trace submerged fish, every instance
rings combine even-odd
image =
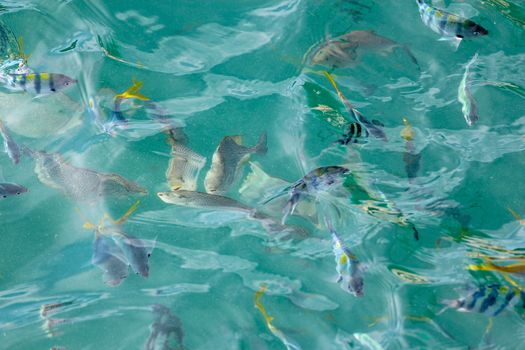
[[[419,67],[417,60],[407,46],[403,45],[384,37],[378,35],[372,30],[356,30],[328,40],[317,49],[312,56],[312,63],[334,68],[339,68],[352,66],[358,63],[363,55],[368,52],[385,53],[390,53],[399,48],[405,51],[415,65]]]
[[[142,240],[127,234],[121,231],[113,231],[107,232],[107,231],[103,234],[110,234],[116,244],[121,250],[124,256],[125,260],[135,273],[147,278],[149,275],[149,260],[153,247],[147,247],[145,243]]]
[[[206,163],[206,158],[196,153],[187,147],[184,146],[177,143],[172,144],[171,158],[166,172],[166,176],[169,185],[172,190],[176,190],[180,189],[184,190],[193,191],[197,190],[197,180],[200,172]]]
[[[0,197],[2,198],[6,198],[10,196],[19,195],[23,193],[28,192],[28,189],[23,186],[13,183],[0,183]]]
[[[319,192],[328,190],[332,187],[343,184],[350,172],[350,170],[346,168],[338,166],[327,166],[318,168],[311,171],[302,178],[286,188],[282,191],[266,200],[263,204],[267,203],[282,195],[289,194],[289,199],[283,211],[282,225],[284,224],[288,216],[293,214],[301,198],[307,195],[314,195]]]
[[[405,140],[405,149],[403,153],[403,160],[405,164],[405,170],[407,174],[409,182],[412,182],[417,176],[420,166],[421,153],[417,153],[413,140],[415,133],[411,126],[406,118],[403,118],[403,122],[406,127],[401,131],[401,135]]]
[[[349,124],[346,132],[344,133],[342,138],[337,141],[339,144],[346,145],[353,143],[358,143],[369,136],[369,133],[367,129],[363,127],[360,123],[356,122]]]
[[[336,268],[338,275],[337,283],[342,283],[343,288],[355,296],[360,297],[364,295],[364,282],[362,272],[362,268],[358,259],[347,247],[333,227],[329,219],[325,218],[326,223],[329,230],[332,235],[333,245],[333,251],[335,256]]]
[[[450,40],[454,41],[457,48],[463,38],[469,38],[487,35],[488,31],[477,23],[465,18],[433,7],[426,4],[424,0],[416,0],[422,21],[435,32],[443,36],[440,40]]]
[[[466,66],[464,74],[462,79],[458,88],[458,100],[462,106],[462,112],[464,117],[466,121],[469,126],[473,126],[479,119],[477,112],[477,107],[476,102],[470,90],[469,85],[469,74],[470,68],[475,62],[478,56],[477,52],[468,63]]]
[[[157,195],[161,200],[167,203],[194,208],[206,208],[242,211],[249,213],[253,212],[253,208],[245,205],[233,199],[223,196],[196,191],[176,190],[177,191],[163,192],[158,192]]]
[[[366,118],[356,109],[353,106],[347,98],[343,94],[337,85],[333,78],[328,72],[324,72],[325,75],[337,92],[338,96],[345,106],[352,119],[356,122],[360,124],[371,134],[375,137],[387,141],[386,135],[382,129],[383,125],[379,122],[374,120],[370,121]]]
[[[40,310],[40,316],[41,318],[45,318],[49,316],[51,314],[56,313],[59,308],[66,306],[72,305],[74,301],[66,301],[68,302],[64,302],[45,304],[41,305]]]
[[[92,264],[100,268],[104,272],[103,277],[103,281],[110,286],[118,286],[123,280],[127,278],[129,274],[128,267],[121,250],[112,238],[101,234],[97,233],[95,239],[91,261]]]
[[[14,164],[18,164],[20,160],[21,153],[20,149],[18,145],[13,139],[5,126],[5,124],[0,119],[0,133],[4,141],[4,147],[5,151]]]
[[[71,78],[65,75],[56,73],[23,73],[21,74],[0,74],[0,82],[3,82],[3,86],[14,91],[25,91],[39,95],[51,94],[64,89],[77,83],[77,80]]]
[[[454,300],[444,300],[443,304],[447,306],[440,312],[442,312],[448,308],[453,308],[461,312],[476,312],[485,314],[491,316],[497,316],[505,310],[518,306],[521,311],[525,311],[525,293],[516,288],[495,284],[486,286],[482,286],[473,293],[466,297]]]
[[[263,154],[267,153],[267,136],[264,132],[260,137],[258,143],[253,147],[245,147],[240,144],[240,137],[232,136],[227,136],[222,139],[212,158],[212,164],[210,169],[206,175],[204,182],[206,192],[216,194],[222,194],[226,193],[237,179],[242,164],[247,161],[252,153]]]
[[[50,154],[40,151],[28,151],[36,161],[35,168],[35,172],[41,182],[48,186],[59,190],[71,198],[78,200],[95,200],[103,197],[107,195],[124,195],[134,193],[138,193],[145,194],[147,191],[117,174],[109,173],[101,173],[91,170],[74,166],[69,164],[57,153]]]
[[[184,334],[181,321],[178,317],[171,313],[170,309],[160,304],[152,305],[152,311],[154,315],[154,320],[150,327],[150,334],[144,348],[146,350],[183,350],[184,348],[183,344]],[[172,344],[171,338],[174,338],[176,345]]]

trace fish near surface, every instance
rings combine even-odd
[[[111,286],[118,286],[124,279],[128,277],[129,272],[128,265],[126,262],[121,250],[112,238],[97,232],[93,246],[93,251],[91,260],[92,264],[100,268],[104,273],[103,278],[103,282]]]
[[[356,30],[328,40],[319,47],[314,53],[311,60],[313,64],[317,64],[332,68],[341,68],[353,66],[358,64],[364,54],[368,52],[385,53],[389,53],[398,48],[404,50],[415,65],[419,68],[417,60],[412,53],[406,46],[384,37],[377,34],[372,30]]]
[[[28,192],[28,189],[23,186],[13,183],[0,183],[0,197],[2,198],[6,198],[12,196],[19,195],[23,193]]]
[[[233,199],[223,196],[196,191],[176,190],[177,191],[163,192],[158,192],[157,195],[163,201],[167,203],[194,208],[215,209],[237,210],[251,213],[253,209]]]
[[[195,191],[197,188],[197,180],[200,172],[206,163],[206,158],[196,153],[189,148],[177,143],[172,144],[171,158],[166,172],[166,176],[169,185],[172,190],[183,189],[181,190]]]
[[[450,40],[455,41],[456,49],[463,38],[469,38],[483,36],[488,34],[488,30],[476,23],[464,17],[450,13],[426,4],[424,0],[416,0],[423,23],[443,37],[439,40]]]
[[[6,88],[13,91],[25,91],[37,95],[48,95],[62,90],[77,83],[78,81],[63,74],[53,73],[23,73],[21,74],[0,74],[0,79]]]
[[[0,133],[4,141],[4,147],[5,151],[14,164],[18,164],[20,160],[21,154],[20,148],[16,142],[14,141],[6,127],[4,123],[0,119]]]
[[[469,295],[455,300],[444,300],[442,303],[447,306],[441,312],[445,311],[449,307],[461,312],[473,312],[482,313],[491,316],[497,316],[506,309],[510,309],[516,306],[523,311],[525,311],[525,294],[517,288],[505,286],[504,285],[492,284],[494,285],[482,286]]]
[[[477,60],[478,54],[476,53],[466,66],[464,74],[462,79],[458,88],[458,100],[462,106],[462,112],[466,122],[467,122],[468,126],[473,126],[479,119],[477,112],[477,107],[476,102],[470,90],[469,83],[470,69],[472,65]]]
[[[180,319],[172,313],[170,309],[160,304],[152,305],[152,311],[154,315],[154,320],[150,327],[150,334],[144,348],[146,350],[167,350],[174,349],[183,350],[184,333],[182,327],[182,323]],[[171,345],[172,343],[170,338],[174,338],[177,345]]]
[[[144,241],[120,231],[108,231],[103,234],[109,234],[120,249],[126,261],[135,273],[147,278],[149,275],[149,260],[153,247],[147,247]]]
[[[267,136],[264,132],[260,137],[258,143],[253,147],[247,147],[240,145],[240,138],[232,136],[227,136],[222,139],[212,158],[212,164],[210,169],[206,175],[204,182],[206,192],[214,194],[222,194],[226,193],[237,179],[242,164],[247,161],[252,153],[263,154],[267,153]]]
[[[101,173],[91,170],[70,165],[57,153],[50,154],[40,151],[30,151],[30,153],[35,160],[35,172],[41,182],[50,187],[60,190],[68,196],[77,200],[95,200],[107,195],[123,195],[133,193],[137,193],[146,194],[146,190],[117,174],[109,173]]]

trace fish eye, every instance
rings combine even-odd
[[[7,195],[4,195],[1,197],[6,198],[7,198]]]
[[[151,253],[148,253],[147,256],[148,258],[151,257]]]
[[[20,192],[16,192],[17,196],[18,195],[22,194]]]

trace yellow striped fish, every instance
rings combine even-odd
[[[39,95],[47,95],[64,89],[77,83],[77,80],[71,78],[65,75],[56,73],[27,73],[22,74],[8,74],[0,78],[4,81],[4,86],[9,89],[15,91],[25,91]]]

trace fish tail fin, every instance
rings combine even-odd
[[[137,200],[127,211],[123,216],[116,221],[112,220],[115,223],[113,224],[119,225],[125,222],[129,217],[138,207],[140,203],[140,200]]]
[[[260,136],[259,140],[257,144],[254,148],[255,153],[260,154],[266,154],[268,149],[267,146],[267,133],[265,132],[263,132]]]
[[[450,299],[443,299],[445,300],[441,300],[441,304],[445,306],[442,309],[436,313],[436,315],[440,315],[449,309],[454,308],[458,308],[462,305],[461,304],[458,300]]]
[[[143,101],[148,101],[151,100],[140,92],[139,91],[142,85],[143,85],[143,81],[139,81],[133,80],[133,85],[125,91],[123,93],[115,95],[114,99],[137,99]]]

